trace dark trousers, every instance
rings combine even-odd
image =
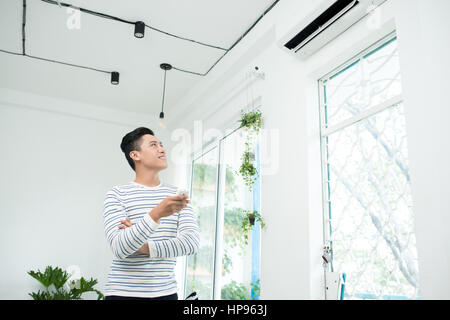
[[[177,293],[174,293],[174,294],[163,296],[150,298],[138,297],[117,296],[112,295],[108,296],[105,296],[105,300],[140,300],[144,301],[151,300],[178,300],[178,296]]]

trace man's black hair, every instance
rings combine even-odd
[[[151,129],[144,127],[140,127],[128,133],[123,137],[120,147],[126,158],[129,164],[135,172],[135,165],[134,160],[129,156],[130,152],[135,150],[140,152],[140,140],[143,135],[148,134],[155,136]]]

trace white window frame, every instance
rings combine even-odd
[[[222,253],[223,226],[224,208],[223,197],[220,197],[221,190],[225,187],[225,170],[221,170],[223,161],[223,143],[226,138],[241,129],[240,125],[235,125],[231,131],[218,138],[216,138],[211,141],[207,142],[198,150],[191,153],[190,160],[190,184],[191,196],[192,194],[192,190],[194,162],[210,151],[217,147],[218,151],[217,176],[215,219],[216,226],[215,227],[215,243],[213,257],[214,255],[212,287],[212,300],[220,300],[221,289],[216,280],[220,277]],[[187,259],[184,268],[184,275],[183,294],[186,295],[185,291],[186,285],[188,264]],[[254,108],[260,108],[259,104],[258,106]]]
[[[326,125],[325,120],[325,106],[324,87],[329,78],[344,70],[374,50],[397,37],[396,32],[393,31],[348,60],[322,77],[318,80],[319,100],[320,134],[321,161],[322,175],[322,193],[323,225],[323,239],[324,247],[331,247],[331,236],[330,203],[329,192],[330,184],[328,168],[328,154],[327,137],[334,133],[350,126],[357,122],[368,118],[387,109],[395,106],[403,102],[403,98],[402,94],[393,97],[379,104],[369,108],[358,114],[331,126]],[[325,296],[327,299],[327,284],[326,278],[327,268],[324,268],[324,273],[325,281],[324,286]],[[333,260],[328,264],[333,272]]]

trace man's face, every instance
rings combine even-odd
[[[144,167],[148,169],[158,170],[159,171],[168,167],[166,157],[165,150],[162,144],[156,137],[149,134],[141,136],[139,143],[140,143],[140,151],[135,150],[130,153],[131,158],[134,159],[136,168],[139,165]]]

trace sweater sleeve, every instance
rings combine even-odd
[[[155,222],[148,213],[145,215],[130,227],[123,229],[117,228],[121,224],[120,220],[124,220],[127,216],[125,208],[120,200],[117,190],[114,188],[106,194],[104,205],[104,231],[113,253],[116,258],[123,259],[137,251],[147,240],[150,235],[156,231],[160,224]]]
[[[196,253],[200,245],[199,228],[192,206],[189,203],[179,214],[178,231],[177,236],[173,238],[162,240],[148,240],[150,258],[165,258],[182,256]]]

